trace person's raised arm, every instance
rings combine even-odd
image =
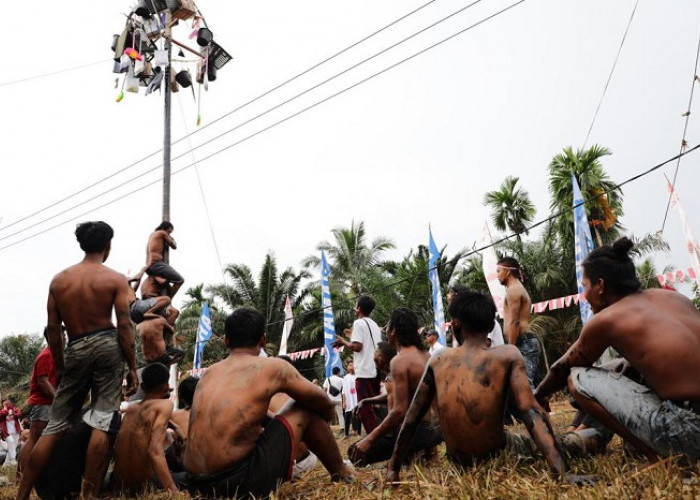
[[[53,360],[56,373],[56,380],[58,384],[64,370],[63,341],[61,326],[62,319],[54,296],[52,287],[50,287],[47,303],[47,340]]]
[[[172,492],[178,492],[178,489],[173,480],[168,468],[163,446],[165,439],[169,421],[173,411],[173,403],[170,401],[164,401],[156,413],[156,416],[152,426],[148,452],[152,467],[162,487]]]
[[[127,383],[127,389],[126,394],[130,395],[135,393],[138,387],[138,377],[136,372],[135,351],[135,335],[131,321],[129,312],[128,295],[128,285],[120,274],[115,280],[116,293],[115,294],[114,307],[117,321],[118,339],[122,352],[128,367],[128,372],[126,377]]]
[[[349,329],[345,329],[342,334],[346,335],[351,334],[351,340],[349,341],[345,338],[339,335],[336,335],[336,339],[331,344],[334,348],[345,347],[349,349],[354,352],[361,352],[363,347],[359,333]]]
[[[420,423],[429,409],[435,396],[436,391],[434,375],[431,360],[427,365],[412,401],[407,411],[399,432],[395,446],[387,467],[387,475],[386,479],[388,483],[398,481],[401,466],[408,452],[413,438]]]
[[[164,230],[161,230],[162,234],[164,240],[168,246],[174,249],[178,249],[174,238]]]
[[[594,317],[584,326],[579,337],[561,358],[554,363],[535,391],[535,396],[538,402],[544,404],[549,396],[565,388],[572,367],[590,367],[602,354],[609,344],[607,340],[606,331],[608,327],[604,317]]]
[[[521,303],[523,299],[522,295],[519,291],[512,287],[506,290],[506,296],[504,316],[505,316],[504,325],[504,334],[509,344],[514,345],[516,344],[520,331],[520,315]]]
[[[513,352],[509,383],[511,393],[525,425],[530,435],[559,479],[576,484],[586,484],[592,482],[592,479],[586,476],[579,476],[567,473],[567,465],[555,442],[555,435],[550,421],[547,414],[535,399],[530,387],[527,377],[524,360],[519,352]]]

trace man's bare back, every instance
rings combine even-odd
[[[164,447],[168,422],[173,413],[173,403],[167,399],[150,399],[137,403],[132,403],[125,413],[115,445],[115,460],[114,477],[117,484],[126,490],[136,490],[144,487],[156,476],[162,486],[173,491],[178,491],[168,471],[163,449]]]
[[[690,300],[678,293],[664,290],[646,290],[628,295],[597,313],[582,330],[580,338],[574,343],[568,352],[570,366],[590,366],[608,346],[614,347],[640,374],[661,399],[700,401],[700,378],[694,375],[700,366],[700,314]]]
[[[463,460],[483,458],[504,447],[505,439],[503,416],[507,392],[511,386],[516,386],[520,392],[524,391],[522,384],[527,382],[523,361],[516,347],[508,345],[495,347],[490,349],[485,344],[471,349],[461,348],[445,349],[434,355],[430,363],[435,383],[438,414],[448,452]]]
[[[186,469],[192,474],[211,474],[228,468],[248,455],[253,449],[262,432],[271,398],[275,393],[284,392],[296,400],[312,400],[318,410],[325,413],[324,417],[330,419],[334,408],[322,389],[307,381],[286,361],[274,358],[266,358],[245,354],[231,353],[226,359],[210,367],[201,378],[195,395],[191,412],[187,447],[184,461]]]
[[[112,311],[117,299],[128,302],[128,287],[125,277],[121,274],[100,263],[82,262],[64,270],[55,276],[51,282],[49,302],[53,302],[57,312],[66,329],[69,339],[77,335],[115,328],[112,322]]]
[[[153,232],[149,237],[147,245],[147,253],[146,266],[151,266],[153,263],[163,261],[165,254],[167,248],[171,247],[175,249],[176,245],[174,240],[167,231],[161,229]]]
[[[167,348],[167,339],[172,336],[173,329],[165,318],[161,316],[151,315],[137,326],[137,331],[140,335],[142,352],[145,360],[148,362],[152,362],[161,358],[166,354]]]

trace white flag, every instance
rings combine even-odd
[[[489,246],[481,252],[483,263],[483,270],[491,296],[496,306],[499,316],[504,317],[504,306],[506,291],[504,286],[498,281],[496,273],[497,263],[498,260],[494,249],[487,223],[485,223],[479,243],[481,247]]]
[[[692,268],[695,270],[695,279],[700,291],[700,256],[697,244],[686,215],[685,211],[681,205],[676,191],[667,179],[669,193],[671,193],[671,204],[678,212],[681,219],[686,240],[686,248],[690,255],[691,263]]]
[[[280,347],[278,355],[287,355],[287,343],[288,337],[292,329],[294,321],[293,320],[293,314],[291,305],[288,295],[286,298],[284,310],[285,314],[285,318],[282,335],[280,343]]]

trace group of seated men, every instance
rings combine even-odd
[[[388,414],[378,427],[348,449],[350,461],[358,465],[387,460],[386,482],[398,482],[401,466],[419,453],[433,454],[437,444],[444,440],[448,461],[465,468],[503,452],[544,457],[559,480],[586,485],[592,478],[568,473],[566,456],[602,453],[615,432],[652,462],[662,456],[681,455],[692,461],[700,459],[700,379],[695,375],[700,364],[700,313],[688,298],[668,290],[641,290],[629,252],[633,243],[624,237],[613,244],[595,249],[583,263],[583,281],[586,297],[596,315],[583,327],[579,338],[551,368],[534,393],[528,381],[524,359],[515,345],[491,346],[487,336],[494,326],[496,308],[488,296],[464,289],[450,297],[449,310],[458,347],[442,349],[429,356],[419,336],[417,316],[405,307],[394,310],[387,328],[388,344],[378,343],[375,358],[386,383]],[[317,456],[334,481],[349,482],[355,479],[354,467],[343,460],[329,423],[335,413],[333,404],[321,388],[307,380],[286,360],[258,356],[266,341],[264,316],[255,310],[240,307],[225,320],[225,340],[229,355],[206,370],[193,393],[189,415],[175,423],[165,365],[151,363],[142,374],[145,398],[127,410],[116,441],[112,483],[126,492],[136,492],[152,484],[175,492],[180,487],[205,497],[265,497],[291,476],[300,445]],[[566,387],[586,416],[585,428],[556,437],[546,410],[550,395]],[[510,398],[527,430],[527,435],[504,428],[504,411]],[[592,366],[608,346],[619,352],[625,363],[599,367]],[[164,449],[172,433],[182,461],[169,460]],[[279,392],[287,395],[280,404],[271,402]]]

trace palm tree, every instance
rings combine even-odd
[[[327,241],[320,242],[316,249],[326,251],[332,271],[331,277],[332,283],[336,283],[342,286],[344,292],[353,296],[357,296],[369,289],[368,283],[375,281],[382,272],[382,255],[385,251],[396,248],[390,239],[381,236],[376,238],[368,245],[364,222],[360,222],[356,225],[353,220],[349,228],[339,227],[332,230],[334,240],[332,244]],[[320,255],[312,255],[303,260],[302,264],[306,269],[320,266]]]
[[[508,176],[503,182],[499,189],[495,191],[490,191],[485,194],[483,204],[491,208],[491,218],[494,225],[499,231],[505,232],[507,229],[515,233],[517,241],[521,243],[520,233],[528,234],[527,226],[534,218],[536,214],[536,209],[526,190],[520,187],[516,187],[520,177]]]
[[[176,326],[176,338],[181,340],[181,344],[185,350],[185,355],[179,365],[186,368],[191,367],[196,339],[198,325],[205,302],[209,304],[213,335],[203,352],[203,365],[207,366],[222,359],[227,354],[223,339],[224,335],[224,325],[226,313],[217,306],[214,296],[206,292],[204,283],[189,288],[186,292],[187,299],[183,305]]]
[[[297,272],[290,267],[279,273],[276,261],[273,255],[268,253],[256,281],[250,268],[244,264],[228,264],[224,271],[225,275],[231,279],[232,284],[223,283],[208,287],[207,291],[232,309],[239,306],[245,306],[255,308],[265,316],[267,326],[266,330],[269,350],[276,352],[279,347],[284,321],[284,306],[286,297],[290,298],[293,309],[298,307],[307,296],[309,291],[301,287],[302,280],[310,278],[311,274],[305,270]]]
[[[587,149],[573,151],[571,147],[564,148],[563,152],[554,156],[549,165],[549,190],[551,198],[550,207],[553,213],[562,213],[556,220],[556,229],[562,239],[563,248],[573,247],[573,190],[571,176],[575,176],[585,200],[592,200],[584,204],[589,223],[593,228],[599,246],[605,243],[610,243],[618,237],[621,226],[619,219],[623,214],[622,203],[623,198],[621,188],[613,189],[615,185],[609,178],[602,166],[600,159],[612,153],[608,148],[598,145],[594,145]]]

